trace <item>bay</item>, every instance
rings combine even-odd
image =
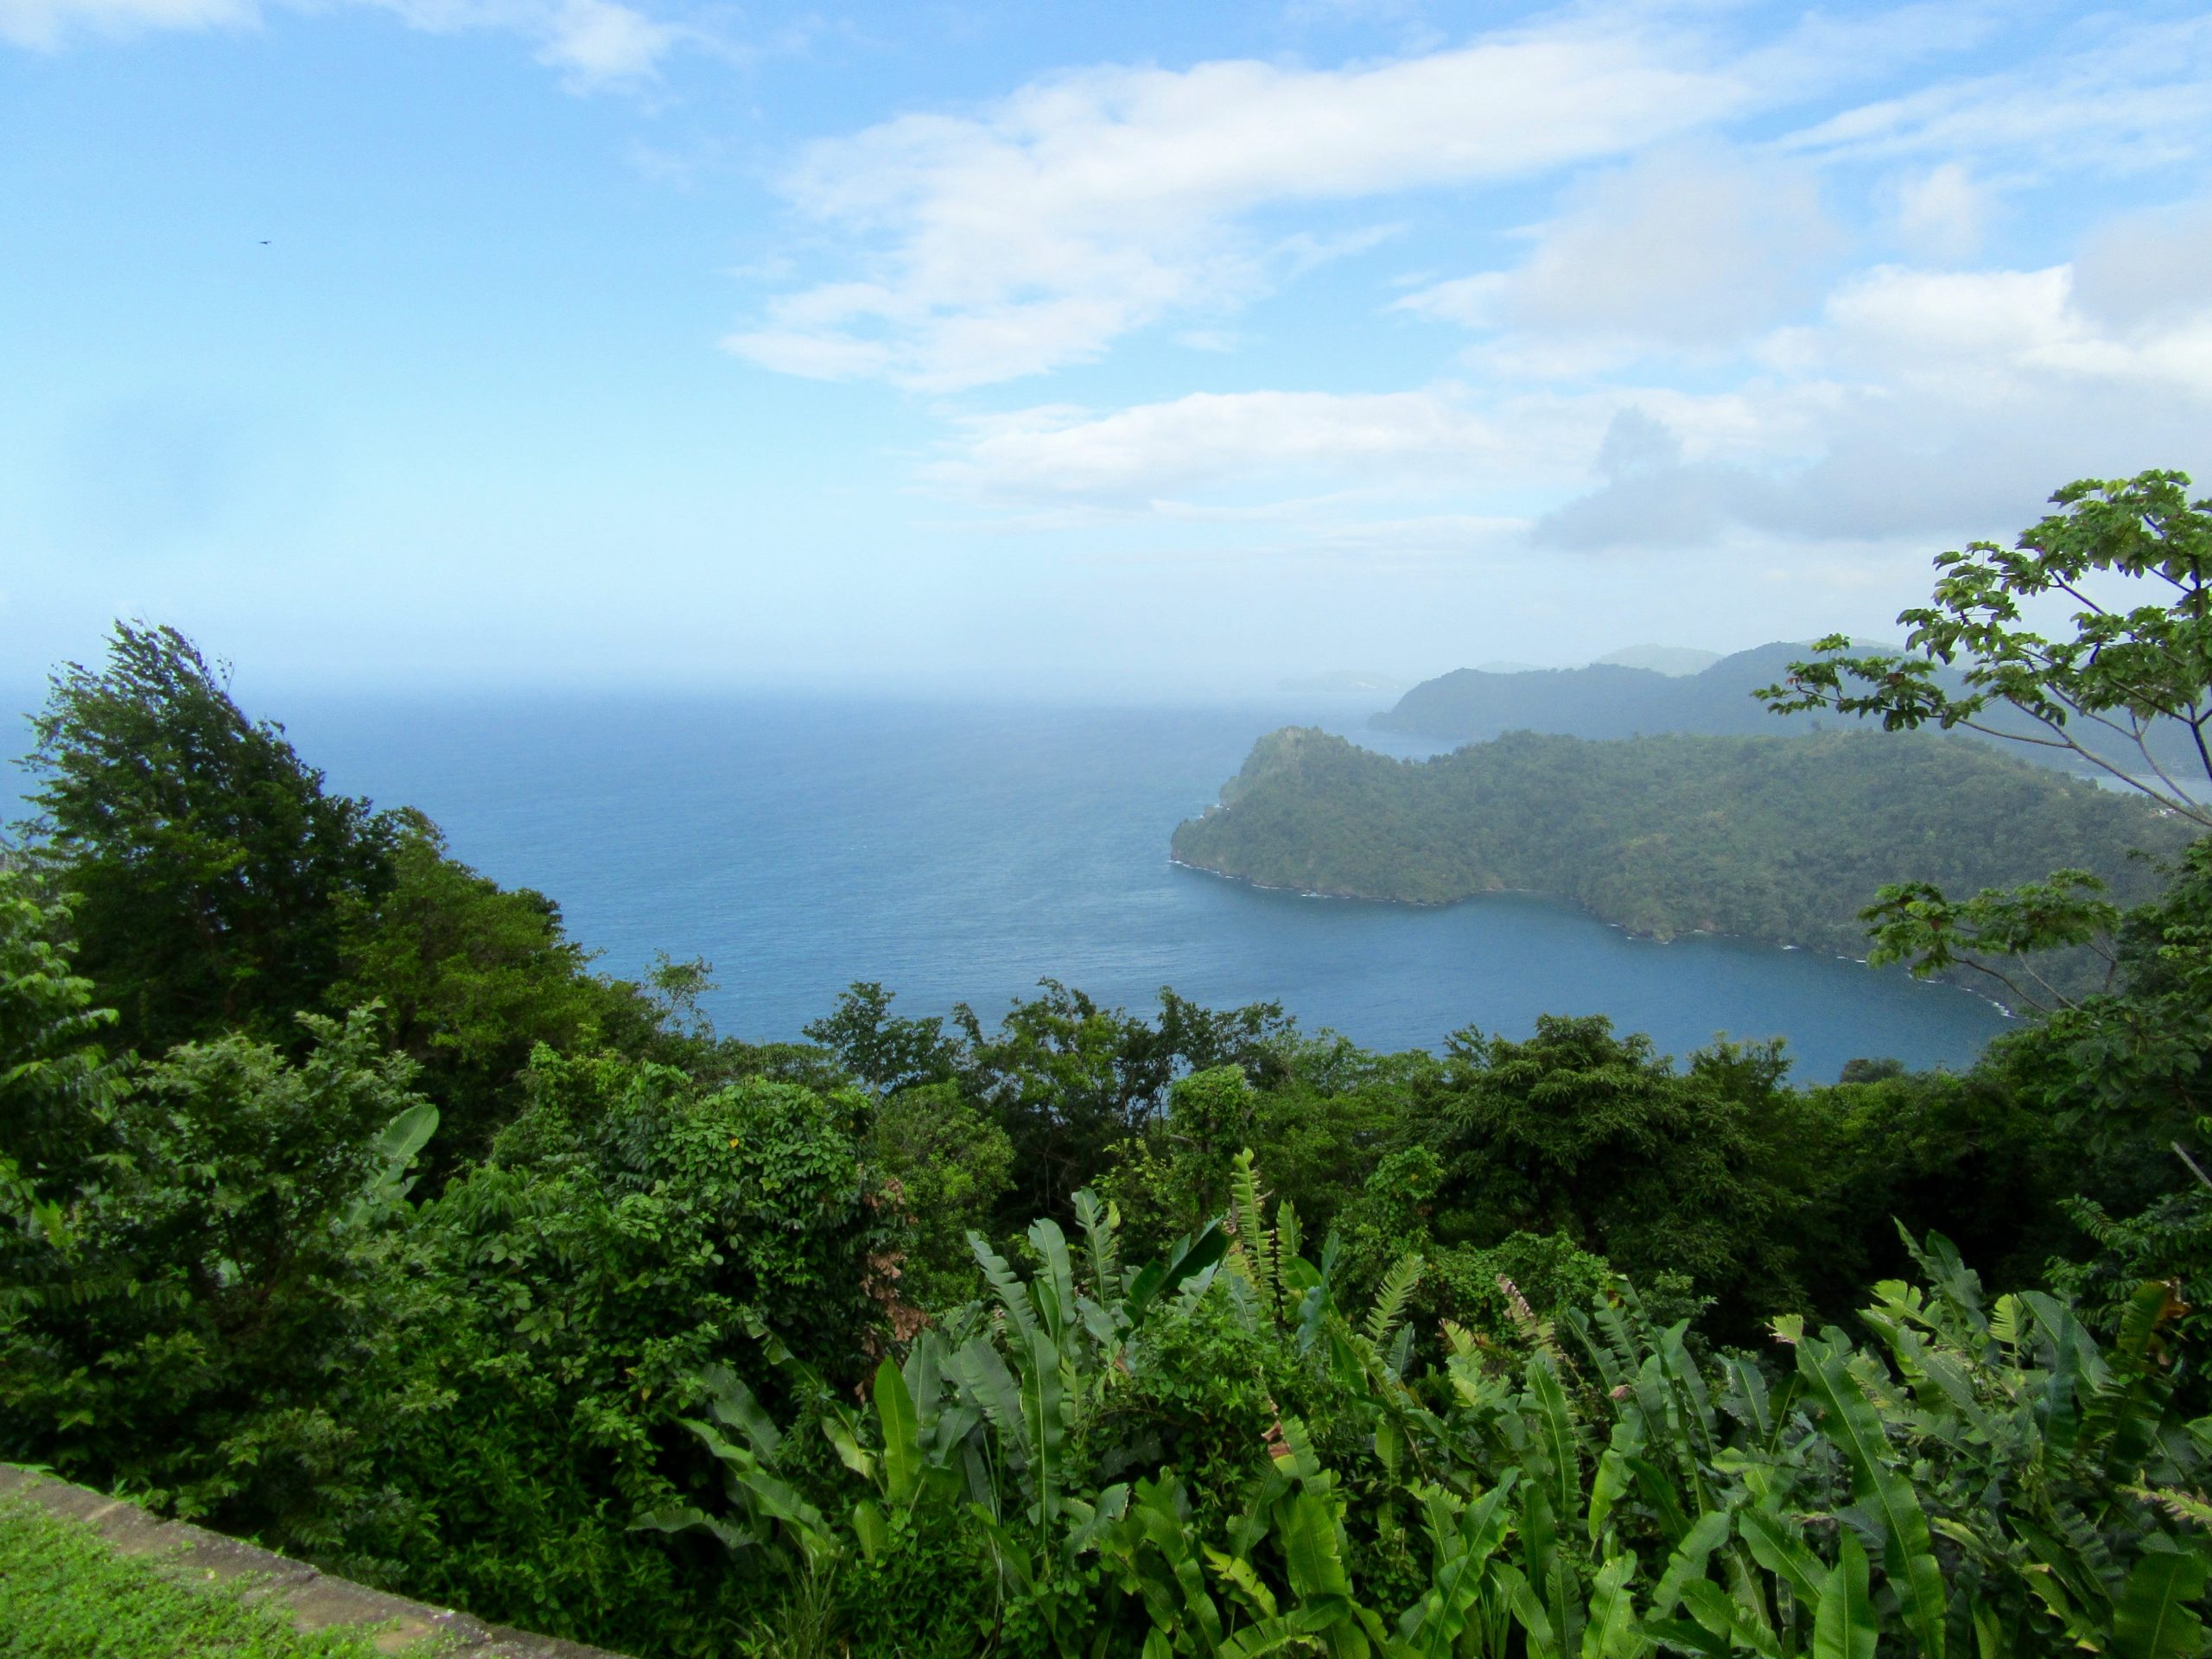
[[[711,959],[719,987],[706,1006],[723,1032],[759,1040],[793,1038],[853,980],[878,980],[898,995],[900,1012],[941,1013],[964,1000],[989,1018],[1048,975],[1110,1004],[1147,1006],[1163,984],[1212,1006],[1277,1000],[1308,1029],[1332,1028],[1371,1047],[1436,1046],[1461,1027],[1525,1036],[1539,1014],[1602,1014],[1681,1055],[1715,1037],[1786,1037],[1799,1081],[1829,1081],[1852,1056],[1894,1056],[1915,1066],[1965,1066],[2006,1020],[1987,1000],[1833,957],[1725,938],[1634,939],[1562,902],[1503,893],[1437,909],[1319,899],[1235,884],[1170,863],[1167,838],[1177,823],[1212,802],[1257,736],[1284,723],[1320,724],[1401,755],[1422,747],[1363,732],[1364,707],[1287,703],[1199,708],[864,702],[798,697],[477,698],[310,700],[286,709],[291,737],[339,789],[423,809],[448,832],[454,854],[502,882],[548,893],[606,969],[632,975],[658,952]]]

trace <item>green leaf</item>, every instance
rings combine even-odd
[[[853,1419],[847,1412],[838,1409],[825,1412],[820,1421],[822,1431],[845,1466],[865,1479],[873,1482],[875,1478],[875,1459],[860,1441]]]
[[[1510,1517],[1506,1503],[1515,1472],[1509,1469],[1502,1481],[1464,1512],[1447,1543],[1452,1553],[1439,1569],[1428,1590],[1401,1618],[1401,1631],[1408,1644],[1423,1654],[1448,1655],[1469,1622],[1471,1613],[1490,1581],[1489,1563],[1502,1542]]]
[[[674,1533],[689,1530],[704,1530],[715,1537],[733,1552],[757,1544],[759,1541],[752,1533],[709,1516],[694,1506],[669,1505],[642,1513],[627,1527],[629,1531],[654,1530]]]
[[[1632,1596],[1626,1586],[1638,1567],[1635,1555],[1624,1554],[1608,1559],[1596,1575],[1591,1592],[1587,1623],[1584,1629],[1581,1649],[1583,1659],[1636,1659],[1649,1645],[1637,1627]]]
[[[1250,1282],[1262,1306],[1272,1318],[1277,1301],[1272,1250],[1273,1239],[1262,1219],[1262,1197],[1250,1150],[1245,1147],[1236,1154],[1230,1178],[1232,1211],[1236,1218],[1237,1236],[1229,1259]]]
[[[1166,1256],[1147,1265],[1138,1273],[1123,1309],[1132,1325],[1141,1322],[1145,1313],[1160,1297],[1172,1294],[1188,1279],[1222,1261],[1230,1242],[1217,1223],[1210,1222],[1195,1237],[1184,1240]]]
[[[998,1254],[981,1233],[971,1230],[967,1237],[970,1250],[1025,1342],[1039,1332],[1038,1315],[1026,1284],[1015,1274],[1004,1257]]]
[[[1808,1607],[1818,1605],[1829,1572],[1784,1519],[1764,1510],[1747,1509],[1736,1515],[1736,1529],[1760,1567],[1785,1581],[1800,1603]]]
[[[1062,1448],[1065,1437],[1058,1351],[1050,1335],[1040,1329],[1031,1334],[1029,1363],[1021,1380],[1022,1408],[1033,1458],[1031,1471],[1036,1497],[1039,1525],[1048,1527],[1058,1513]]]
[[[2209,1565],[2202,1541],[2185,1547],[2161,1536],[2152,1538],[2129,1574],[2115,1611],[2113,1650],[2119,1659],[2171,1659],[2202,1653],[2205,1645],[2202,1624],[2190,1605],[2204,1594]]]
[[[423,1102],[403,1110],[386,1123],[377,1137],[374,1146],[376,1156],[391,1166],[394,1176],[402,1172],[435,1135],[441,1119],[437,1106]]]
[[[863,1501],[853,1506],[851,1522],[863,1557],[872,1564],[880,1560],[889,1548],[890,1535],[888,1524],[880,1509],[874,1502]]]
[[[1579,1644],[1583,1610],[1573,1565],[1560,1547],[1551,1483],[1533,1476],[1521,1487],[1520,1529],[1524,1564],[1535,1592],[1543,1598],[1548,1614],[1545,1629],[1556,1634],[1545,1639],[1556,1641],[1558,1651],[1566,1652]]]
[[[1728,1513],[1715,1511],[1700,1516],[1672,1554],[1653,1592],[1646,1622],[1670,1618],[1690,1584],[1703,1579],[1710,1555],[1730,1536],[1732,1522]]]
[[[952,1366],[960,1384],[1000,1434],[1002,1442],[1019,1461],[1026,1463],[1029,1452],[1021,1390],[1002,1357],[986,1338],[973,1337],[952,1355]]]
[[[1207,1592],[1199,1563],[1191,1550],[1189,1527],[1171,1491],[1156,1481],[1140,1482],[1130,1516],[1146,1542],[1149,1544],[1169,1570],[1181,1598],[1181,1609],[1191,1623],[1203,1654],[1218,1647],[1222,1636],[1219,1611]],[[1161,1623],[1162,1605],[1150,1603],[1155,1623]]]
[[[1810,1397],[1822,1408],[1821,1430],[1842,1452],[1852,1471],[1855,1496],[1880,1522],[1884,1535],[1885,1577],[1903,1606],[1905,1622],[1927,1659],[1943,1659],[1946,1597],[1925,1515],[1911,1486],[1890,1465],[1887,1438],[1880,1416],[1848,1366],[1849,1349],[1842,1343],[1806,1339],[1798,1344],[1798,1365]]]
[[[1854,1532],[1847,1525],[1841,1529],[1838,1563],[1829,1573],[1815,1605],[1813,1659],[1873,1659],[1878,1628],[1870,1594],[1868,1561]]]
[[[1497,1578],[1505,1592],[1510,1615],[1523,1629],[1529,1659],[1556,1659],[1561,1652],[1555,1630],[1546,1609],[1526,1577],[1509,1563],[1500,1562],[1497,1568]]]
[[[784,1437],[781,1430],[761,1406],[747,1385],[726,1366],[715,1363],[702,1368],[695,1378],[707,1390],[709,1408],[717,1421],[740,1432],[762,1461],[772,1464],[778,1459]]]
[[[1747,1649],[1763,1659],[1778,1659],[1781,1649],[1770,1633],[1748,1619],[1725,1588],[1708,1579],[1694,1580],[1684,1587],[1683,1600],[1699,1625],[1715,1637],[1730,1643],[1733,1649]]]
[[[1109,1206],[1102,1205],[1096,1194],[1086,1187],[1074,1195],[1074,1213],[1084,1236],[1091,1278],[1090,1293],[1099,1305],[1105,1306],[1123,1294],[1115,1231],[1119,1226],[1119,1214]]]
[[[900,1369],[887,1356],[879,1366],[874,1383],[874,1397],[880,1425],[885,1494],[893,1505],[902,1509],[912,1506],[920,1489],[923,1470],[918,1416]]]
[[[1229,1585],[1263,1619],[1274,1619],[1279,1611],[1275,1598],[1249,1561],[1209,1547],[1204,1548],[1204,1555],[1217,1576]]]
[[[1529,1359],[1528,1382],[1537,1405],[1536,1435],[1551,1472],[1554,1498],[1554,1524],[1570,1528],[1582,1502],[1578,1442],[1568,1402],[1548,1357],[1539,1353]]]
[[[1042,1320],[1056,1347],[1064,1346],[1077,1316],[1072,1264],[1065,1236],[1056,1222],[1043,1217],[1031,1224],[1027,1235],[1044,1265],[1044,1273],[1034,1280],[1032,1290]]]
[[[1334,1518],[1321,1500],[1309,1491],[1301,1491],[1284,1501],[1279,1510],[1278,1533],[1291,1583],[1302,1599],[1327,1595],[1350,1597],[1350,1579],[1341,1556]]]

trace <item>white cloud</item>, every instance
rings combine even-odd
[[[1932,271],[1892,266],[1878,267],[1845,283],[1830,297],[1818,351],[1832,359],[1840,356],[1897,372],[1932,376],[1955,385],[1961,371],[2002,373],[2026,359],[2082,340],[2085,330],[2069,308],[2071,269],[2064,265],[2034,270]]]
[[[1394,303],[1392,308],[1459,324],[1470,328],[1489,328],[1496,326],[1512,283],[1509,272],[1491,271],[1430,283],[1415,289]]]
[[[578,91],[648,82],[677,44],[704,40],[693,28],[658,21],[618,0],[349,0],[390,13],[410,28],[434,33],[507,30],[535,42],[539,60],[562,72],[565,84]],[[256,25],[265,13],[262,0],[0,0],[0,40],[41,50],[56,49],[79,35],[126,35],[148,32]],[[280,5],[309,5],[315,0],[275,0]]]
[[[1039,81],[973,116],[912,115],[811,149],[783,183],[797,210],[845,238],[862,274],[771,300],[760,323],[730,337],[730,350],[774,367],[810,360],[931,391],[976,385],[1094,358],[1116,339],[1180,307],[1230,303],[1264,289],[1280,269],[1347,248],[1264,243],[1249,231],[1249,216],[1271,204],[1352,200],[1436,186],[1511,180],[1623,154],[1772,102],[1786,80],[1715,56],[1700,40],[1614,18],[1553,24],[1409,60],[1339,70],[1308,70],[1249,61],[1210,62],[1185,71],[1109,67]]]
[[[613,0],[565,0],[550,19],[549,36],[537,54],[540,61],[563,70],[574,83],[587,86],[638,82],[652,79],[664,58],[685,32]]]
[[[1891,384],[1962,404],[1998,404],[2069,385],[2101,385],[2161,398],[2212,403],[2212,285],[2197,277],[2196,301],[2158,308],[2145,316],[2119,322],[2091,315],[2075,301],[2075,268],[2069,264],[2029,271],[1927,272],[1886,266],[1840,289],[1831,300],[1820,354],[1882,374]]]
[[[1411,391],[1361,394],[1281,391],[1194,395],[1102,413],[1061,404],[961,420],[950,454],[924,470],[932,486],[988,501],[1117,514],[1193,511],[1199,497],[1222,504],[1208,511],[1272,518],[1286,511],[1284,490],[1301,505],[1330,490],[1326,516],[1342,519],[1355,500],[1364,509],[1408,491],[1505,493],[1570,489],[1585,480],[1586,462],[1629,408],[1631,435],[1639,419],[1663,425],[1671,449],[1698,460],[1815,452],[1803,435],[1816,427],[1828,392],[1815,385],[1761,397],[1645,389],[1484,398],[1470,387],[1445,385]]]
[[[39,49],[53,49],[72,33],[84,32],[118,36],[162,30],[247,26],[257,22],[259,12],[253,0],[0,0],[0,41]]]
[[[938,464],[929,474],[935,481],[995,499],[1141,503],[1173,492],[1297,478],[1387,475],[1396,479],[1491,470],[1510,443],[1503,434],[1440,391],[1412,391],[1362,396],[1291,391],[1258,391],[1233,394],[1198,394],[1100,415],[1058,405],[968,421],[957,457]]]
[[[1811,168],[1708,146],[1657,151],[1570,189],[1565,212],[1535,231],[1533,251],[1519,267],[1437,283],[1403,297],[1395,307],[1508,335],[1489,361],[1518,373],[1570,373],[1611,366],[1654,349],[1711,352],[1762,331],[1815,296],[1817,274],[1842,241],[1822,210]]]
[[[1014,509],[1042,509],[1057,527],[1101,519],[1253,524],[1254,545],[1357,553],[1390,524],[1479,518],[1494,550],[1504,523],[1526,520],[1534,545],[1573,551],[1720,546],[1749,538],[1827,550],[1998,533],[2031,517],[2050,489],[2079,474],[2121,475],[2151,465],[2206,470],[2212,412],[2212,279],[2200,275],[2108,300],[2119,321],[2084,307],[2075,266],[1970,272],[1883,266],[1837,284],[1813,323],[1778,333],[1763,349],[1770,368],[1717,391],[1630,385],[1514,393],[1496,385],[1444,384],[1411,391],[1353,394],[1279,391],[1196,395],[1102,412],[1053,404],[961,422],[950,454],[925,471],[935,486]],[[2123,272],[2148,247],[2171,252],[2211,233],[2193,212],[2121,224],[2095,246]],[[1415,521],[1405,511],[1416,499],[1433,507]]]
[[[1834,158],[1937,156],[1948,161],[1999,156],[2037,175],[2090,168],[2122,171],[2201,158],[2212,143],[2212,16],[2131,25],[2106,12],[2082,23],[2081,36],[2020,67],[1990,75],[1945,82],[1845,111],[1790,137],[1788,147]]]
[[[2121,476],[2151,466],[2176,466],[2203,474],[2212,459],[2212,283],[2201,279],[2101,316],[2080,302],[2074,265],[1965,272],[1882,267],[1838,287],[1817,327],[1789,332],[1770,354],[1793,376],[1824,376],[1825,396],[1795,405],[1796,435],[1788,445],[1669,457],[1662,443],[1645,443],[1646,465],[1595,465],[1605,483],[1548,515],[1535,531],[1539,543],[1582,550],[1698,546],[1739,531],[1809,540],[2005,534],[2058,485],[2080,475]],[[2105,245],[2124,272],[2139,236],[2166,251],[2192,244],[2195,220],[2184,214],[2151,227],[2124,226]],[[1749,393],[1754,409],[1796,382]]]
[[[1900,188],[1897,211],[1898,232],[1908,246],[1948,263],[1963,260],[1976,252],[1981,245],[1988,213],[1986,196],[1963,163],[1948,162],[1908,177]]]
[[[2088,238],[2075,263],[2074,300],[2086,314],[2112,327],[2126,327],[2171,322],[2212,310],[2212,201],[2197,201],[2158,212],[2130,215],[2107,224]]]

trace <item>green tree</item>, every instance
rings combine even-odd
[[[956,1048],[944,1034],[942,1017],[903,1017],[889,1012],[893,995],[875,982],[857,982],[843,991],[833,1013],[803,1027],[803,1035],[834,1052],[852,1076],[882,1095],[944,1079],[950,1076]]]
[[[1789,1237],[1803,1309],[1821,1318],[1847,1320],[1872,1283],[1914,1270],[1898,1229],[1917,1235],[1938,1230],[1988,1268],[1998,1284],[2037,1283],[2051,1257],[2079,1243],[2063,1206],[2068,1193],[2094,1190],[2101,1174],[2076,1133],[2069,1133],[1988,1065],[1962,1074],[1898,1072],[1777,1095],[1759,1122],[1770,1173],[1790,1198],[1779,1223]]]
[[[1931,602],[1899,613],[1909,631],[1904,652],[1853,654],[1847,635],[1817,641],[1822,657],[1791,664],[1789,681],[1757,694],[1777,714],[1825,709],[1880,720],[1885,728],[1961,728],[2049,751],[2148,796],[2163,815],[2201,830],[2211,829],[2212,588],[2212,500],[2190,501],[2186,474],[2153,470],[2128,480],[2075,481],[2052,496],[2059,509],[2022,532],[2012,549],[1986,540],[1938,556]],[[2070,1005],[2079,992],[2041,971],[2044,952],[2093,948],[2111,970],[2118,962],[2107,942],[2122,917],[2098,875],[2069,867],[2024,885],[1954,898],[1939,884],[1917,880],[1883,887],[1866,912],[1877,962],[1904,961],[1922,975],[1962,964],[2002,981],[2018,999],[2040,1009]],[[2063,628],[2044,631],[2031,617],[2056,605],[2073,607]]]
[[[346,1006],[377,1005],[389,1041],[419,1067],[417,1087],[441,1108],[441,1134],[433,1149],[434,1167],[441,1175],[483,1155],[497,1129],[521,1108],[518,1080],[539,1043],[566,1052],[608,1043],[634,1052],[647,1043],[659,1015],[633,988],[600,980],[589,973],[589,954],[566,936],[557,906],[535,890],[506,890],[448,855],[442,835],[418,812],[395,812],[391,885],[375,896],[351,896],[340,911],[341,975],[329,994]]]
[[[2051,750],[2151,795],[2168,811],[2212,830],[2212,805],[2179,778],[2211,781],[2212,631],[2212,500],[2190,501],[2187,474],[2152,470],[2123,480],[2079,480],[2051,497],[2060,509],[2023,531],[2012,549],[1983,540],[1938,556],[1932,602],[1899,613],[1909,631],[1905,652],[1847,655],[1852,641],[1839,634],[1815,643],[1822,658],[1791,664],[1789,682],[1758,693],[1777,714],[1821,709],[1879,719],[1887,729],[1959,727]],[[2030,625],[2029,608],[2053,600],[2073,604],[2069,632],[2048,633]]]
[[[1427,1109],[1433,1126],[1426,1136],[1441,1160],[1433,1226],[1443,1242],[1489,1248],[1516,1234],[1560,1235],[1634,1277],[1684,1274],[1702,1295],[1723,1298],[1739,1322],[1791,1305],[1796,1282],[1787,1189],[1775,1177],[1770,1148],[1759,1130],[1783,1096],[1779,1045],[1719,1046],[1696,1054],[1681,1072],[1642,1035],[1618,1037],[1604,1017],[1541,1017],[1530,1039],[1520,1042],[1467,1030],[1454,1036]]]
[[[754,1078],[709,1090],[676,1068],[605,1054],[569,1058],[540,1047],[525,1073],[525,1109],[496,1137],[490,1154],[419,1211],[404,1265],[426,1294],[385,1339],[410,1365],[371,1432],[388,1503],[361,1510],[345,1547],[399,1586],[498,1618],[641,1652],[717,1651],[748,1588],[704,1570],[701,1555],[629,1529],[637,1514],[685,1497],[707,1472],[695,1442],[674,1425],[701,1402],[694,1374],[716,1362],[781,1410],[790,1402],[771,1348],[846,1386],[864,1376],[891,1325],[898,1284],[886,1270],[910,1240],[863,1155],[867,1100]]]
[[[1012,1225],[1027,1214],[1067,1215],[1073,1195],[1106,1166],[1115,1147],[1143,1135],[1166,1104],[1173,1081],[1188,1072],[1232,1065],[1251,1078],[1279,1077],[1281,1048],[1293,1029],[1277,1004],[1255,1004],[1231,1010],[1207,1010],[1163,988],[1157,1021],[1103,1006],[1084,993],[1047,978],[1036,996],[1015,1001],[994,1032],[964,1003],[951,1016],[959,1041],[951,1062],[964,1094],[993,1110],[1015,1148],[1015,1182],[1001,1217]]]
[[[111,1010],[93,1007],[92,982],[72,972],[66,906],[35,897],[35,884],[23,872],[0,862],[0,1206],[20,1222],[37,1217],[42,1231],[60,1225],[65,1206],[92,1177],[94,1159],[112,1148],[115,1098],[122,1069],[106,1053],[100,1039],[115,1017]]]
[[[870,1173],[881,1182],[885,1199],[908,1216],[913,1236],[900,1266],[900,1301],[920,1310],[957,1307],[982,1289],[966,1241],[970,1232],[988,1225],[998,1200],[1012,1183],[1013,1145],[999,1124],[963,1096],[957,1084],[943,1081],[907,1087],[881,1101],[872,1115],[864,1146]]]
[[[361,1497],[356,1427],[392,1384],[375,1357],[408,1283],[380,1270],[377,1241],[404,1194],[404,1168],[435,1125],[435,1112],[410,1090],[410,1063],[381,1049],[372,1020],[359,1014],[345,1023],[302,1015],[308,1047],[299,1061],[241,1034],[179,1047],[133,1077],[114,1114],[113,1147],[67,1206],[66,1231],[39,1261],[17,1256],[0,1310],[0,1457],[50,1465],[73,1478],[124,1486],[244,1531],[265,1528],[313,1539],[322,1518]]]
[[[42,816],[29,828],[73,895],[79,967],[120,1012],[122,1041],[150,1050],[240,1027],[282,1045],[296,1040],[294,1012],[319,1007],[341,970],[340,916],[349,904],[372,902],[390,886],[396,824],[361,800],[326,792],[321,773],[302,763],[274,722],[249,721],[231,699],[220,673],[175,629],[118,623],[102,670],[72,664],[54,677],[45,709],[32,718],[36,744],[24,763],[40,783],[29,798]]]

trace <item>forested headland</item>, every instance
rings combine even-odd
[[[1577,901],[1604,919],[1662,939],[1700,930],[1864,956],[1862,911],[1885,881],[1926,881],[1955,892],[2012,887],[2064,868],[2092,872],[2124,903],[2149,899],[2196,827],[2139,796],[2105,790],[1956,736],[1838,731],[1798,738],[1667,736],[1606,742],[1521,732],[1421,762],[1390,759],[1315,729],[1289,728],[1262,737],[1214,810],[1177,828],[1172,852],[1182,863],[1268,886],[1370,899],[1444,904],[1502,888],[1544,892]]]
[[[1905,875],[1875,895],[1874,948],[1935,971],[1969,952],[2109,951],[2108,986],[2051,994],[1965,1075],[1913,1074],[1871,1055],[1836,1083],[1792,1077],[1783,1046],[1726,1043],[1675,1058],[1580,1009],[1507,1037],[1470,1025],[1424,1052],[1373,1053],[1266,1007],[1109,1008],[1055,982],[1002,1011],[908,1015],[882,986],[857,983],[794,1043],[720,1034],[699,1012],[710,968],[665,961],[638,981],[600,974],[551,900],[473,872],[422,816],[342,797],[176,632],[124,625],[104,661],[57,673],[30,753],[34,811],[0,868],[0,1451],[433,1601],[645,1655],[1455,1656],[2197,1655],[2212,1555],[2212,1407],[2202,1295],[2212,1270],[2212,841],[2179,847],[2157,890],[2120,896],[2068,872],[1972,896]],[[2076,706],[2212,720],[2212,512],[2173,474],[2073,486],[2013,553],[1947,555],[2018,592],[2092,570],[2169,593],[2097,651],[2042,650],[2037,687]],[[1945,725],[2033,688],[1999,673],[1948,690],[1888,657],[1827,654],[1777,700],[1878,705],[1885,722]],[[1907,648],[2022,661],[2018,626],[1973,583],[1945,588]],[[2200,836],[2212,823],[2178,794],[2164,804]]]

